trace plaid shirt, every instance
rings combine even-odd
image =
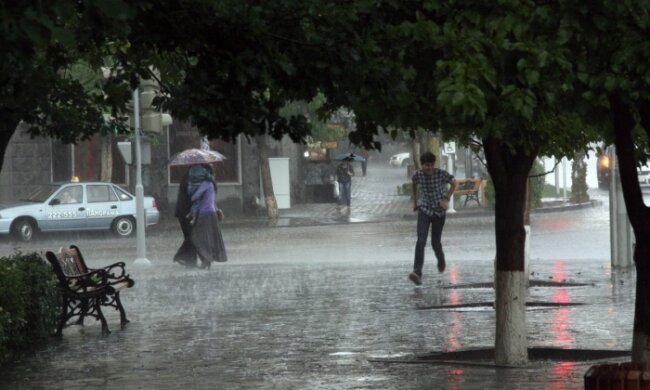
[[[442,217],[446,211],[440,207],[440,203],[443,199],[447,190],[447,184],[451,184],[454,180],[454,176],[446,171],[436,168],[431,175],[427,175],[421,170],[416,171],[412,178],[413,184],[417,186],[417,201],[418,209],[429,216],[437,215]]]

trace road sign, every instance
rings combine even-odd
[[[443,146],[444,153],[448,155],[449,154],[455,154],[456,152],[456,147],[455,142],[445,142]]]

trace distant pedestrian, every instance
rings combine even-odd
[[[366,176],[367,170],[367,166],[369,155],[368,151],[364,148],[363,147],[360,151],[360,155],[363,159],[361,163],[362,167],[362,175],[365,176]]]
[[[444,272],[446,263],[441,241],[441,237],[449,201],[456,187],[456,182],[453,175],[443,170],[434,168],[436,157],[432,152],[426,152],[421,155],[420,160],[422,169],[416,171],[412,177],[413,191],[413,209],[418,212],[417,229],[417,240],[415,251],[413,271],[409,275],[409,279],[417,285],[421,285],[422,272],[424,260],[424,250],[426,245],[429,228],[431,226],[431,242],[437,261],[438,272]]]
[[[338,203],[340,208],[347,206],[349,211],[351,204],[351,184],[352,176],[354,176],[354,171],[351,163],[350,162],[350,158],[346,158],[341,161],[337,168],[337,179],[339,187],[339,201]]]

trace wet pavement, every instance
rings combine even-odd
[[[179,228],[169,222],[147,231],[147,254],[152,266],[134,266],[135,239],[121,240],[105,234],[49,235],[19,249],[45,251],[71,242],[79,245],[92,266],[123,259],[137,284],[121,296],[131,324],[120,331],[118,312],[106,312],[112,334],[102,338],[100,325],[90,319],[85,327],[66,327],[62,341],[53,340],[22,359],[2,368],[0,389],[416,389],[582,389],[582,376],[595,361],[532,360],[526,368],[499,368],[489,364],[455,363],[395,364],[386,359],[410,361],[433,352],[461,351],[494,347],[495,312],[488,306],[435,309],[430,307],[494,301],[494,292],[489,286],[494,274],[494,217],[480,210],[463,218],[449,217],[442,237],[449,264],[444,274],[435,273],[430,248],[426,253],[423,287],[415,287],[405,278],[411,267],[415,236],[414,221],[403,216],[408,203],[386,190],[383,197],[368,189],[402,179],[382,169],[373,170],[371,164],[367,178],[356,178],[350,217],[369,223],[357,223],[333,214],[334,223],[320,213],[330,213],[332,205],[300,206],[282,213],[287,220],[316,221],[272,228],[255,220],[224,223],[224,238],[229,254],[229,262],[215,265],[208,271],[188,270],[170,261],[181,240]],[[527,311],[528,346],[570,349],[627,350],[631,346],[635,270],[612,270],[609,264],[609,220],[605,192],[594,193],[603,204],[561,212],[532,215],[531,276],[530,301],[580,305],[534,306]],[[11,253],[16,244],[2,239],[0,253]],[[564,285],[544,282],[572,282]]]

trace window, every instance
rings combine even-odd
[[[72,186],[68,186],[63,188],[54,198],[59,199],[61,204],[75,204],[83,202],[83,191],[81,185],[76,185]]]
[[[132,196],[126,192],[126,191],[121,188],[116,186],[114,188],[116,191],[120,201],[128,201],[132,199]]]
[[[52,181],[69,181],[73,175],[85,181],[107,181],[124,184],[126,183],[126,165],[117,148],[118,137],[96,135],[91,138],[76,145],[69,145],[58,142],[52,142]]]
[[[117,197],[110,187],[111,186],[105,185],[87,185],[88,195],[88,203],[98,202],[102,202],[117,201]]]

